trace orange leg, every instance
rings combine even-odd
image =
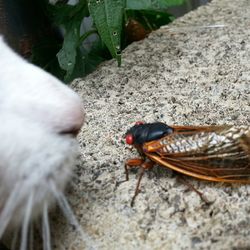
[[[130,159],[126,161],[125,166],[126,180],[124,181],[128,181],[129,180],[129,176],[128,174],[129,168],[136,167],[140,167],[139,179],[138,180],[135,191],[134,195],[131,202],[131,206],[133,206],[136,197],[140,191],[140,185],[143,175],[145,171],[146,170],[151,168],[154,166],[154,162],[150,161],[146,162],[144,159],[138,158],[133,158],[135,159]]]
[[[117,186],[124,182],[128,181],[129,180],[129,176],[128,173],[130,168],[135,167],[139,167],[143,164],[145,160],[140,158],[133,158],[135,159],[130,159],[126,161],[124,166],[125,168],[125,172],[126,176],[125,180],[117,182],[116,185]]]
[[[200,199],[208,205],[212,203],[210,202],[206,199],[207,198],[203,196],[203,193],[196,189],[194,186],[181,176],[178,175],[177,178],[177,180],[184,184],[188,186],[189,188],[190,189],[195,192],[200,196]]]
[[[125,163],[124,167],[125,167],[126,180],[124,181],[128,181],[129,179],[129,177],[128,172],[130,168],[135,167],[139,167],[143,165],[145,161],[144,159],[138,158],[134,158],[132,159],[128,159]]]

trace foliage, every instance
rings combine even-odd
[[[94,70],[99,63],[112,57],[116,59],[120,67],[121,64],[121,50],[131,42],[144,38],[147,34],[165,24],[170,22],[174,19],[167,11],[169,7],[182,4],[184,0],[87,0],[79,0],[76,5],[70,5],[61,1],[54,5],[50,5],[47,0],[39,0],[43,4],[43,8],[55,27],[61,31],[62,38],[58,32],[56,37],[46,37],[34,46],[32,61],[69,83],[74,78],[83,76]],[[81,30],[83,25],[85,25],[85,30]]]

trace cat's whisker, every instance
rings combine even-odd
[[[9,249],[14,250],[16,249],[16,247],[19,233],[19,228],[18,228],[14,231],[13,236],[11,243],[11,248]]]
[[[45,202],[43,208],[42,226],[43,243],[43,249],[46,250],[51,250],[51,246],[50,231],[49,219],[48,212],[48,206],[47,202]]]
[[[74,214],[65,196],[61,191],[57,189],[53,181],[51,179],[50,181],[50,185],[52,192],[54,195],[57,201],[59,206],[67,219],[71,225],[73,225],[80,234],[83,242],[86,244],[86,249],[97,249],[97,247],[94,247],[93,243],[94,243],[90,236],[83,231]]]
[[[16,184],[13,190],[8,198],[6,203],[0,215],[0,239],[1,239],[12,217],[19,202],[21,198],[21,189],[20,185]]]
[[[28,234],[29,224],[31,217],[32,210],[33,204],[33,191],[28,198],[28,202],[26,208],[26,209],[22,226],[21,235],[21,243],[20,250],[26,250],[27,248],[27,242]]]
[[[33,244],[34,240],[34,226],[33,221],[31,221],[29,231],[29,250],[33,250],[34,248],[34,242]]]

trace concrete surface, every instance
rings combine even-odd
[[[72,86],[83,100],[87,114],[87,121],[79,136],[81,155],[74,182],[69,188],[69,199],[84,231],[93,237],[98,243],[101,249],[250,249],[250,185],[229,185],[199,181],[188,177],[187,180],[213,202],[210,206],[203,203],[197,194],[178,181],[174,173],[162,167],[156,167],[145,175],[142,182],[141,191],[136,200],[134,208],[129,207],[134,192],[138,175],[136,171],[130,171],[130,180],[116,187],[116,182],[124,179],[124,160],[137,155],[136,151],[131,152],[124,142],[123,136],[127,129],[140,119],[148,122],[161,121],[170,124],[202,125],[209,124],[250,124],[250,0],[215,0],[153,33],[143,41],[132,44],[124,51],[122,68],[118,68],[116,62],[112,60],[103,64],[93,73],[86,78],[75,80]],[[53,225],[57,240],[52,248],[59,249],[83,249],[85,244],[79,240],[76,232],[60,216]],[[200,26],[223,24],[226,27],[202,27]]]

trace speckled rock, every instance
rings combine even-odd
[[[176,174],[165,168],[157,167],[146,173],[142,181],[141,191],[136,200],[134,208],[130,207],[130,202],[134,192],[138,176],[136,171],[131,171],[130,180],[117,186],[117,182],[125,179],[124,170],[124,160],[137,155],[136,151],[131,152],[124,142],[124,133],[135,121],[142,120],[149,122],[160,121],[170,124],[201,124],[250,124],[250,4],[248,0],[216,0],[194,11],[153,33],[143,41],[132,44],[124,51],[122,67],[118,68],[116,62],[112,60],[101,65],[94,73],[83,79],[74,80],[72,86],[82,98],[87,112],[87,121],[79,136],[81,157],[77,167],[75,180],[69,189],[69,198],[82,227],[97,243],[100,249],[250,249],[250,185],[228,185],[198,181],[188,177],[186,179],[209,199],[214,202],[210,205],[204,204],[196,193],[191,191],[176,179]],[[57,240],[54,244],[54,249],[83,249],[85,245],[67,223],[57,217],[54,229]],[[215,28],[208,25],[224,25]]]

